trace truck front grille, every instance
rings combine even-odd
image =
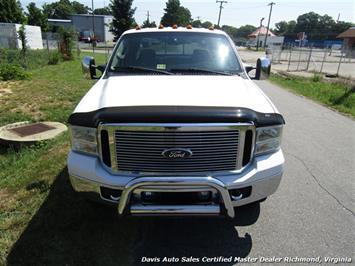
[[[226,127],[218,127],[214,126],[206,127],[135,127],[124,126],[109,130],[113,136],[113,146],[111,152],[115,158],[111,158],[115,163],[114,168],[118,171],[141,172],[155,172],[153,173],[166,172],[172,173],[179,172],[202,172],[225,171],[231,171],[239,169],[246,164],[243,161],[243,154],[244,150],[252,151],[249,149],[244,149],[245,137],[247,128],[239,128],[238,126]],[[184,158],[172,158],[163,153],[170,150],[188,150],[189,156]]]

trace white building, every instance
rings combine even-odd
[[[14,49],[22,47],[22,43],[18,36],[18,32],[22,24],[8,23],[0,23],[0,47],[9,48]],[[30,49],[43,49],[41,29],[40,27],[36,26],[25,25],[25,31],[27,43],[27,47]]]

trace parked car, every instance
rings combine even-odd
[[[81,31],[79,34],[79,41],[87,43],[92,43],[93,41],[97,42],[101,41],[96,37],[95,37],[93,32],[88,30],[84,31]]]
[[[138,29],[126,31],[117,42],[109,62],[105,65],[96,66],[94,58],[85,56],[82,65],[84,72],[98,81],[82,99],[69,118],[72,148],[68,156],[68,168],[71,182],[75,191],[95,199],[116,205],[120,215],[222,215],[234,217],[236,207],[262,201],[276,191],[283,172],[284,158],[280,145],[284,120],[271,101],[253,81],[267,78],[270,73],[270,61],[266,58],[257,59],[256,67],[244,66],[231,39],[223,31],[210,29],[178,28],[161,28],[157,29]],[[101,78],[97,76],[96,69],[102,72]]]

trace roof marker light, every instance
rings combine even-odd
[[[210,25],[209,30],[214,30],[214,28],[215,27],[211,26]]]
[[[160,29],[164,29],[164,28],[163,24],[160,24],[158,28]]]
[[[135,29],[138,30],[142,29],[141,28],[138,24]]]
[[[177,23],[176,25],[175,23],[172,27],[173,29],[177,29],[178,27]]]
[[[187,28],[188,29],[192,29],[192,25],[191,24],[187,25],[186,29]]]

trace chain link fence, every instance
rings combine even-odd
[[[325,48],[301,47],[283,46],[282,48],[278,47],[272,47],[269,52],[271,55],[273,63],[277,69],[293,72],[298,71],[302,71],[325,74],[329,76],[340,76],[355,79],[355,48],[350,49],[338,48],[339,49]]]

